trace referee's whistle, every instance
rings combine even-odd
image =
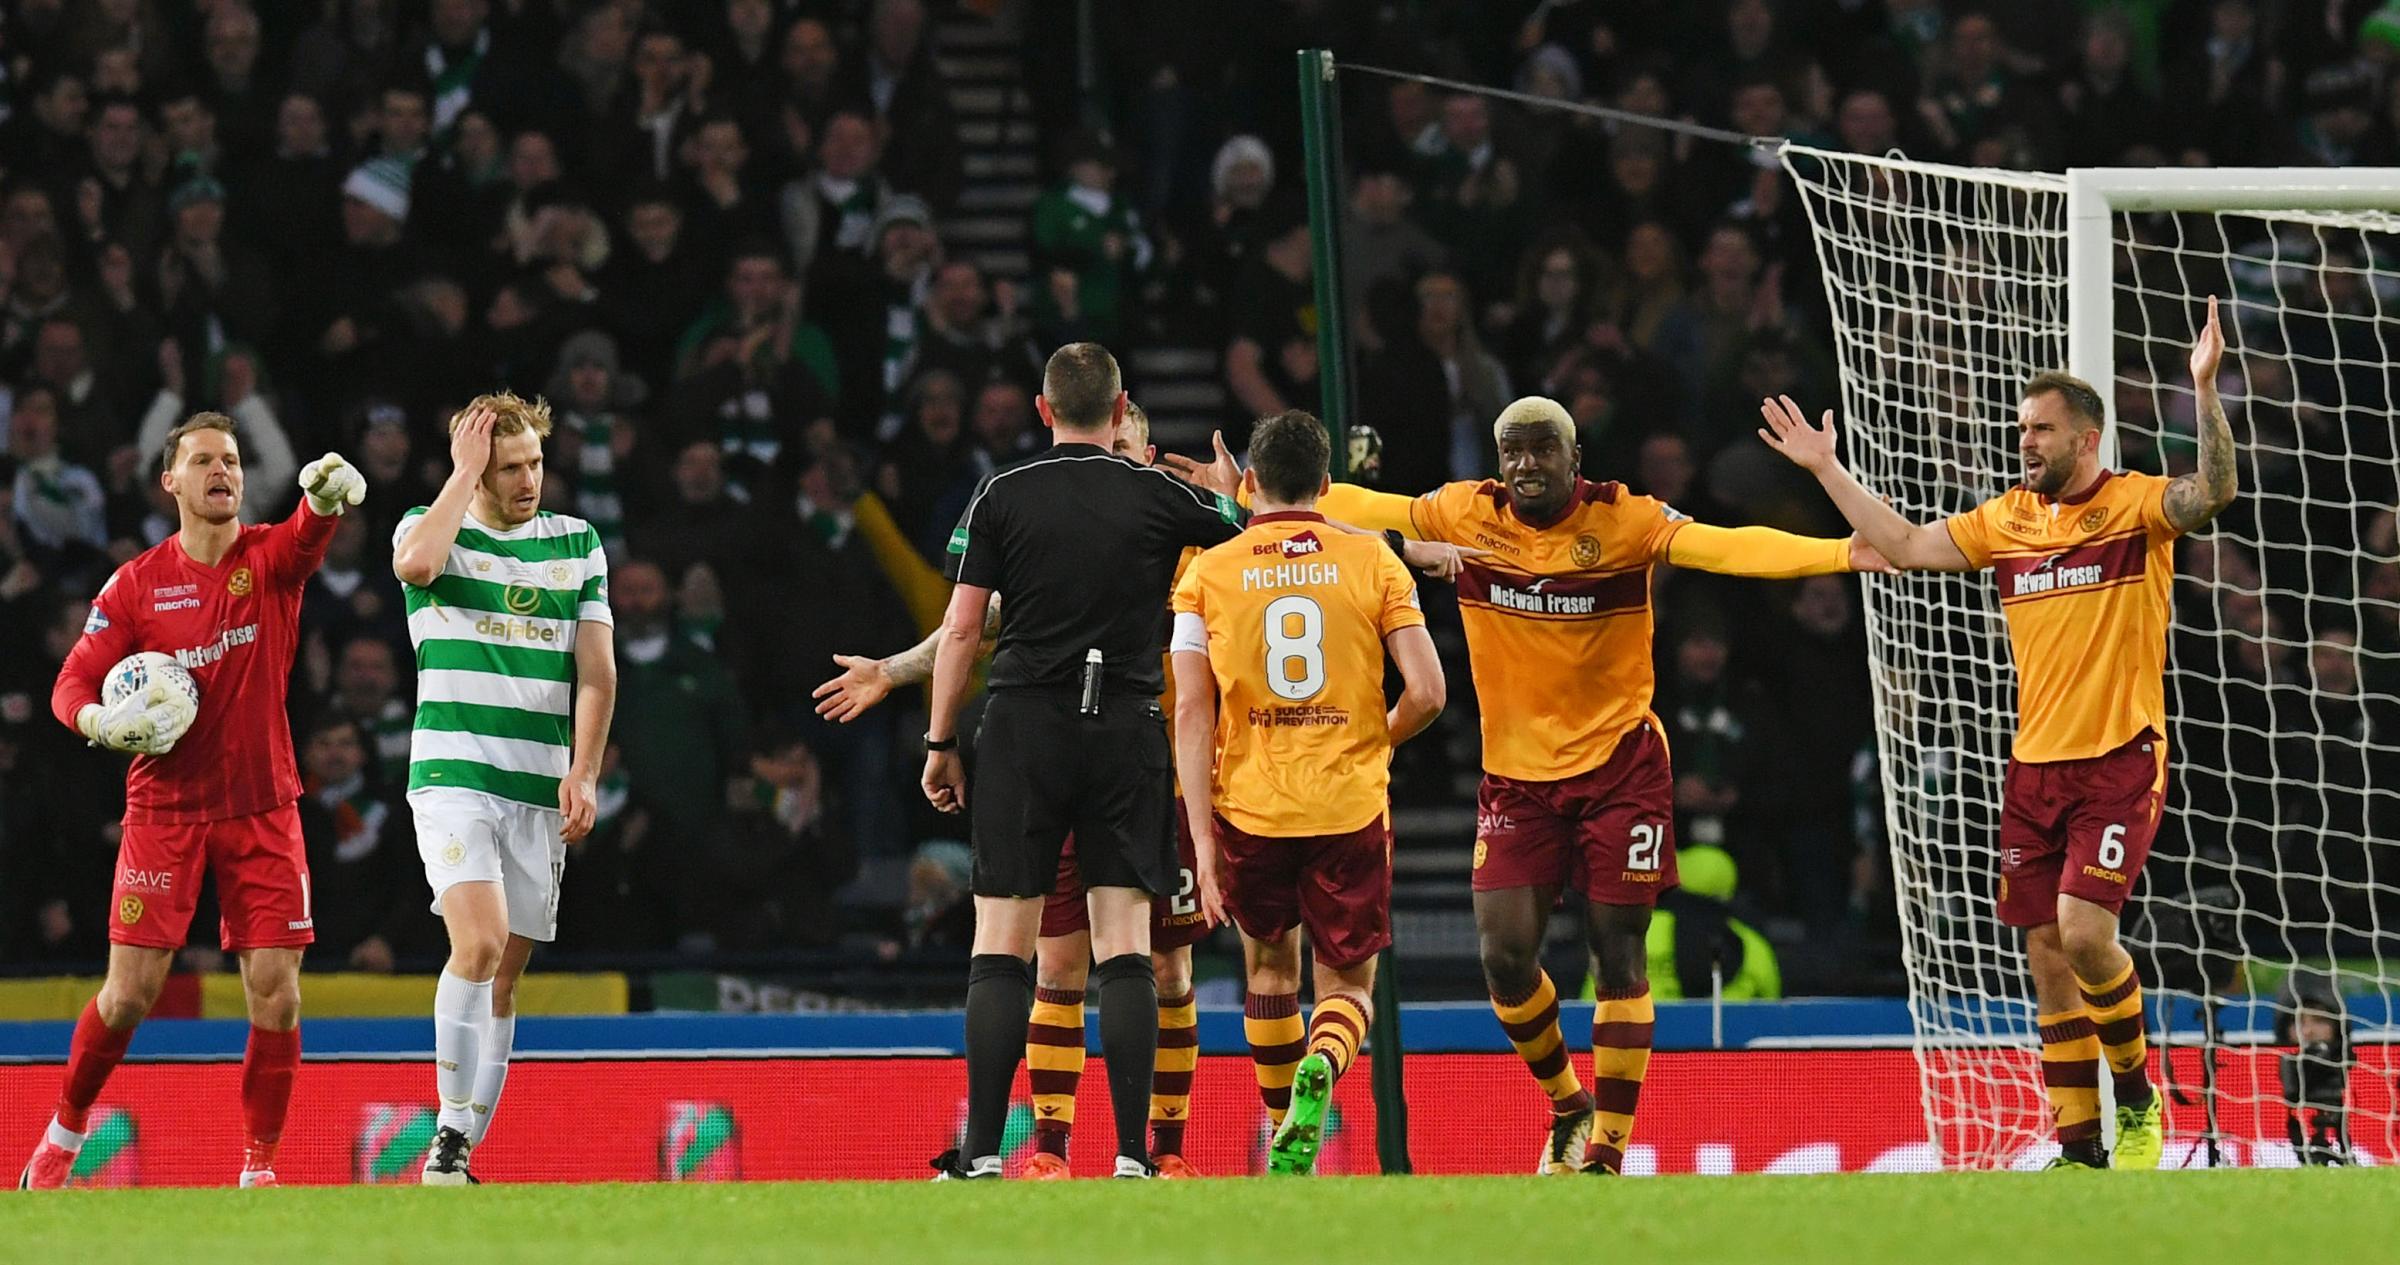
[[[1083,715],[1094,716],[1099,714],[1100,693],[1103,663],[1103,654],[1096,648],[1089,648],[1086,654],[1082,679],[1080,710]]]

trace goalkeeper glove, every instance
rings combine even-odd
[[[297,482],[305,491],[311,506],[320,516],[335,516],[343,513],[347,506],[360,504],[365,497],[366,483],[360,472],[339,454],[330,452],[300,470]]]
[[[132,754],[159,756],[167,754],[187,731],[197,716],[182,694],[162,685],[155,685],[146,691],[130,694],[111,705],[87,704],[77,711],[77,728],[92,745]]]

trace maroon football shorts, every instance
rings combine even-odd
[[[1227,912],[1246,935],[1259,940],[1276,940],[1295,925],[1304,928],[1317,961],[1336,970],[1363,964],[1391,944],[1392,838],[1386,815],[1350,833],[1328,836],[1272,837],[1244,833],[1219,816],[1215,825],[1224,865],[1223,890]]]
[[[2063,892],[2119,913],[2152,847],[2163,811],[2167,753],[2165,740],[2147,729],[2122,746],[2098,757],[2043,763],[2011,761],[2005,773],[2000,831],[2001,863],[1998,905],[2001,920],[2009,926],[2033,927],[2057,920],[2057,897]]]
[[[1161,952],[1184,948],[1204,938],[1208,931],[1196,888],[1196,850],[1180,797],[1173,808],[1177,834],[1179,876],[1176,893],[1153,898],[1152,950]],[[1088,907],[1076,858],[1074,840],[1070,834],[1062,848],[1056,884],[1045,900],[1039,934],[1044,938],[1089,932]]]
[[[1673,784],[1667,746],[1654,720],[1644,720],[1625,735],[1605,762],[1590,771],[1556,781],[1527,781],[1486,773],[1478,793],[1478,824],[1472,871],[1472,889],[1486,891],[1525,887],[1574,888],[1597,904],[1649,907],[1678,882],[1674,838]]]

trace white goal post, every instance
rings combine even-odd
[[[2400,169],[2080,169],[2063,175],[1967,168],[1787,145],[1782,153],[1809,219],[1837,341],[1845,461],[1915,522],[1960,512],[2016,483],[2015,393],[2034,372],[2062,368],[2095,384],[2111,405],[2102,456],[2113,468],[2189,469],[2192,397],[2184,362],[2208,294],[2221,297],[2229,346],[2219,384],[2235,428],[2243,499],[2218,522],[2180,544],[2168,687],[2171,762],[2168,817],[2124,926],[2155,1008],[2187,1020],[2169,1040],[2188,1043],[2208,1000],[2246,986],[2271,997],[2291,971],[2324,970],[2339,992],[2372,995],[2400,984],[2400,552],[2392,540],[2400,316]],[[1949,1167],[2038,1165],[2052,1152],[2022,951],[1993,911],[1999,788],[2014,725],[2014,681],[2005,629],[1987,576],[1869,577],[1866,591],[1884,805],[1929,1137]],[[2290,1163],[2271,1007],[2238,1007],[2230,1050],[2171,1049],[2174,1077],[2197,1105],[2170,1111],[2169,1163]],[[2399,1128],[2388,1089],[2357,1093],[2351,1123],[2361,1156],[2388,1160]]]

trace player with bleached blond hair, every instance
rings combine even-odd
[[[393,571],[402,582],[419,686],[407,793],[436,913],[445,920],[452,951],[438,981],[434,1009],[439,1128],[421,1179],[428,1185],[467,1185],[471,1152],[485,1135],[507,1074],[514,1029],[514,988],[536,943],[554,940],[566,843],[587,835],[596,820],[596,782],[615,700],[616,676],[605,558],[597,532],[582,519],[540,511],[544,440],[553,428],[548,404],[503,392],[479,396],[450,420],[453,472],[431,505],[408,510],[395,533]]]
[[[1722,528],[1698,524],[1656,499],[1583,478],[1576,425],[1558,402],[1529,396],[1507,406],[1493,422],[1501,478],[1449,483],[1414,499],[1336,484],[1316,504],[1327,518],[1458,546],[1466,556],[1455,581],[1482,718],[1483,765],[1471,882],[1481,961],[1497,1018],[1553,1108],[1538,1171],[1619,1173],[1651,1052],[1653,1009],[1647,976],[1646,930],[1660,892],[1675,885],[1672,775],[1662,726],[1649,709],[1653,694],[1651,568],[1658,563],[1768,579],[1887,568],[1881,556],[1859,539],[1809,539],[1762,527]],[[1592,1089],[1581,1085],[1560,1030],[1557,990],[1538,960],[1552,905],[1569,884],[1588,898],[1589,941],[1599,963]],[[1212,467],[1170,457],[1169,468],[1231,497],[1235,472],[1220,438]]]

